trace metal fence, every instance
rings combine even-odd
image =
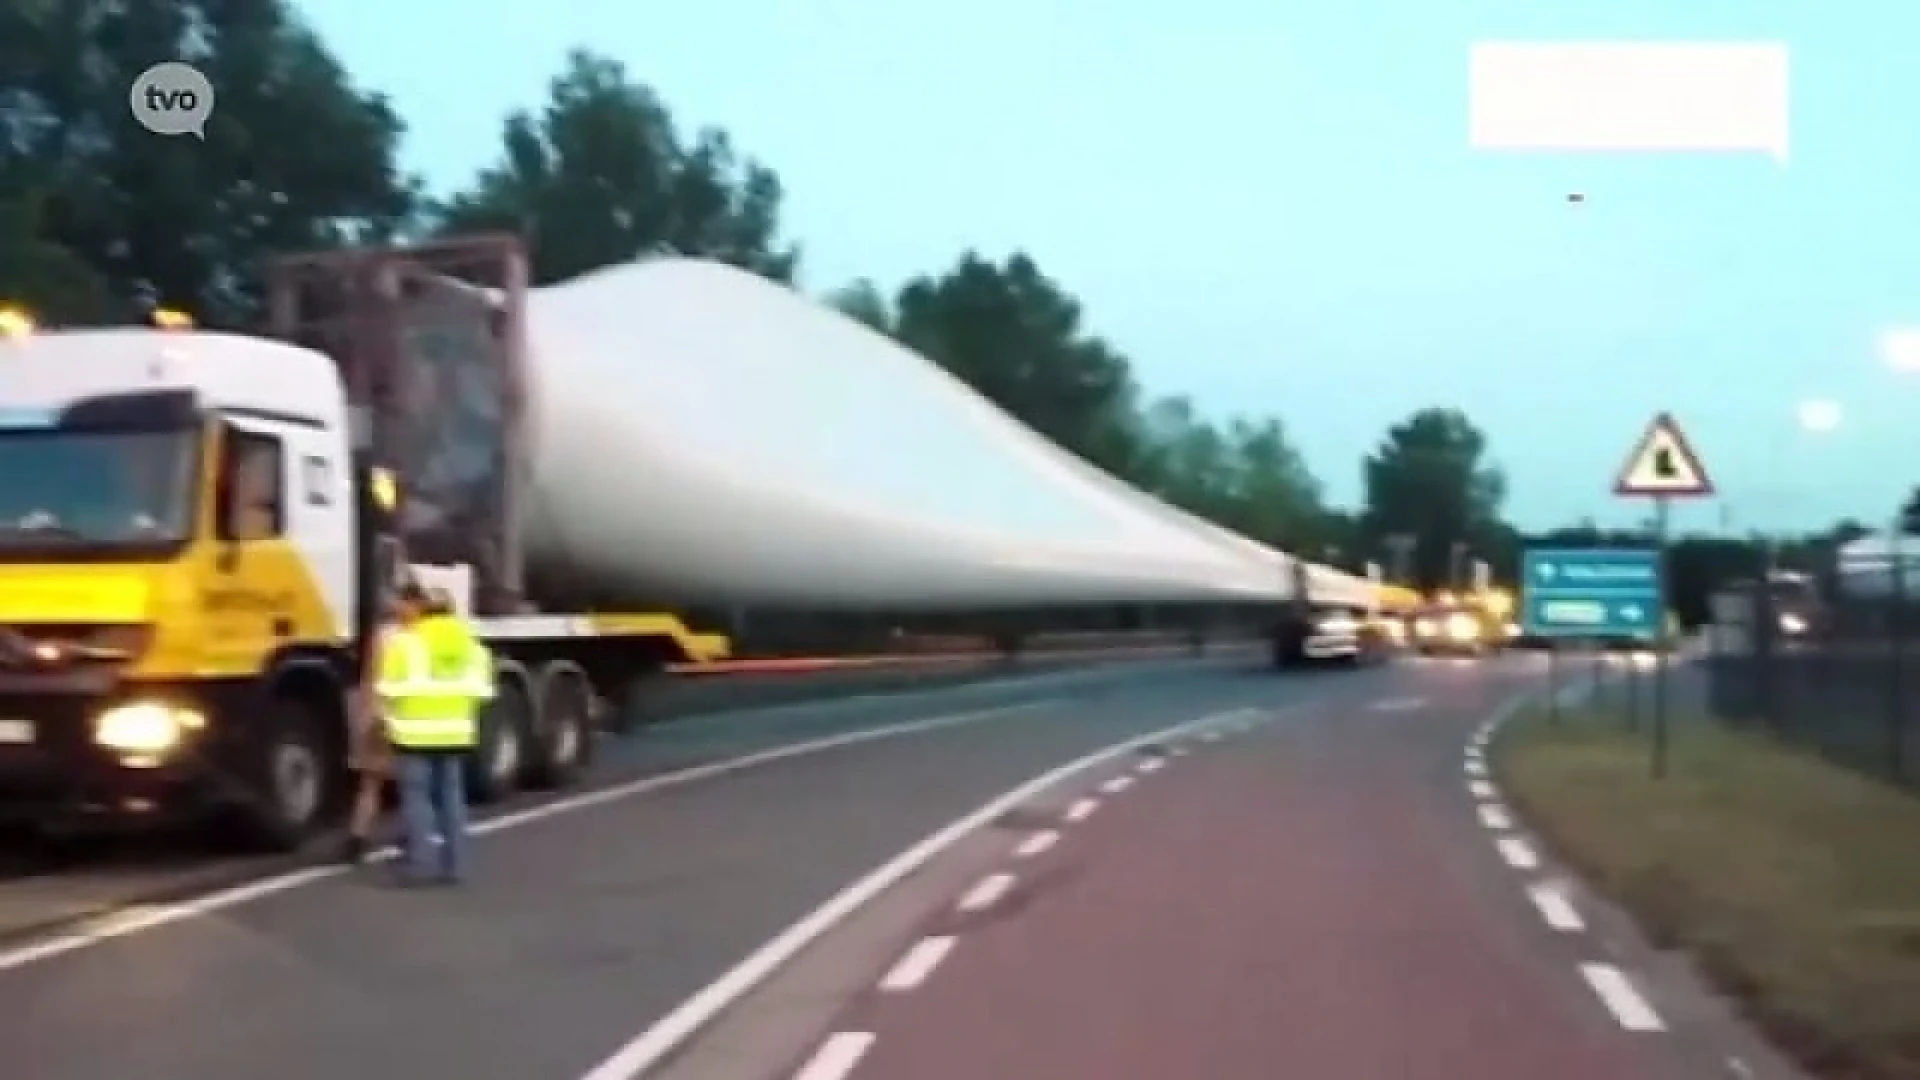
[[[1725,721],[1762,730],[1843,764],[1920,789],[1920,572],[1883,559],[1854,563],[1840,561],[1817,576],[1783,575],[1764,583],[1750,583],[1715,597],[1707,656],[1709,709]]]

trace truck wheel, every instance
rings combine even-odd
[[[481,714],[478,746],[469,766],[468,782],[469,800],[477,804],[490,804],[508,797],[517,787],[525,767],[533,722],[532,704],[522,682],[514,677],[498,680],[496,696]]]
[[[246,846],[278,852],[297,850],[325,824],[334,786],[332,770],[320,736],[321,722],[314,708],[299,698],[283,695],[272,698],[257,761],[258,779],[252,798],[237,817]]]
[[[585,770],[592,757],[595,724],[593,691],[584,674],[572,666],[553,666],[542,673],[540,690],[539,725],[529,747],[530,754],[527,773],[529,787],[552,788],[568,785]]]

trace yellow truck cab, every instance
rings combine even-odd
[[[85,814],[142,812],[190,801],[227,803],[269,834],[301,829],[327,799],[326,713],[351,679],[355,642],[365,615],[357,571],[355,501],[342,390],[326,357],[270,341],[222,334],[125,328],[16,334],[0,342],[0,600],[0,804]]]
[[[97,822],[211,816],[240,823],[263,847],[290,849],[329,825],[345,806],[348,714],[385,596],[400,573],[447,588],[495,655],[498,695],[486,711],[468,775],[476,802],[576,780],[591,760],[597,730],[636,689],[634,680],[727,655],[728,642],[661,612],[549,614],[512,583],[524,578],[520,520],[496,486],[518,482],[512,418],[479,433],[503,449],[488,480],[442,491],[421,464],[446,450],[394,407],[357,401],[355,387],[390,385],[425,364],[420,336],[405,333],[405,312],[390,306],[347,322],[388,327],[379,341],[347,340],[329,353],[259,336],[156,327],[38,331],[17,312],[0,321],[0,682],[0,816],[52,831]],[[403,527],[411,488],[489,508],[432,543]],[[375,266],[426,274],[403,252]],[[387,445],[401,458],[393,469],[381,461]],[[511,348],[473,352],[479,364]]]

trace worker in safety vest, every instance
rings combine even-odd
[[[388,740],[396,753],[408,867],[412,880],[458,882],[465,874],[468,837],[464,772],[468,758],[478,743],[480,703],[493,697],[492,658],[464,621],[454,614],[445,593],[410,584],[401,588],[398,607],[399,624],[382,637],[375,691],[384,704]]]

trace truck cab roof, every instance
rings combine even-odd
[[[336,429],[346,417],[343,392],[333,362],[323,354],[270,339],[214,331],[116,328],[81,330],[48,330],[0,340],[0,419],[8,413],[58,412],[83,401],[108,396],[172,390],[192,391],[203,408]]]

